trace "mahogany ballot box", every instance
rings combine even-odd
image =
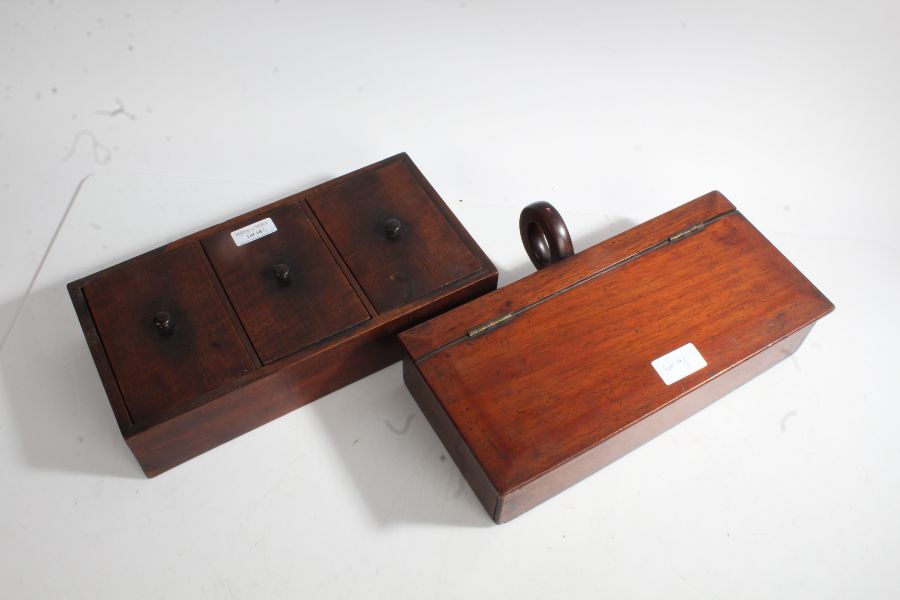
[[[817,320],[833,310],[833,305],[718,192],[712,192],[573,256],[566,226],[551,205],[539,203],[523,210],[519,230],[538,272],[403,332],[405,383],[488,513],[497,523],[508,521],[577,482],[693,414],[794,352]]]
[[[496,269],[407,156],[401,154],[171,243],[143,255],[71,283],[68,288],[88,344],[122,434],[148,477],[155,475],[402,358],[397,332],[497,287]]]

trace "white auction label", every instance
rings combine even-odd
[[[241,246],[277,231],[277,228],[270,217],[244,227],[235,231],[231,232],[231,236],[237,246]]]
[[[689,343],[653,361],[652,365],[666,385],[670,385],[690,375],[707,366],[707,362],[692,343]]]

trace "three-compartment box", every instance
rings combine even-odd
[[[401,358],[397,332],[495,288],[498,274],[492,264],[405,153],[278,201],[68,284],[70,295],[123,436],[147,475],[153,476]]]

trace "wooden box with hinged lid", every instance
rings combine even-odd
[[[676,424],[794,352],[817,320],[832,310],[834,306],[718,192],[713,192],[574,255],[565,224],[550,204],[541,203],[525,208],[519,224],[523,242],[538,272],[399,334],[406,351],[403,379],[489,515],[498,523],[508,521],[570,486]]]
[[[498,272],[405,153],[401,154],[240,216],[74,282],[67,287],[122,434],[148,477],[155,475],[399,359],[402,353],[395,334],[408,327],[495,288]]]

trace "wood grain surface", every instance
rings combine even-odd
[[[267,364],[368,319],[369,315],[349,282],[306,214],[297,203],[289,203],[268,214],[277,228],[275,232],[245,245],[237,246],[228,230],[223,230],[204,239],[202,243],[225,290],[261,361]],[[277,264],[290,268],[286,282],[279,281],[273,271]]]
[[[480,268],[480,261],[466,246],[435,204],[428,201],[427,192],[419,183],[414,174],[400,162],[354,178],[308,198],[309,204],[326,232],[380,314],[435,290]],[[389,221],[393,227],[388,231]]]
[[[427,323],[400,335],[411,357],[404,367],[419,372],[413,395],[433,414],[439,409],[446,446],[463,445],[486,476],[498,496],[482,502],[497,521],[507,520],[578,480],[689,415],[692,410],[662,410],[705,388],[730,390],[795,349],[810,325],[833,309],[833,305],[740,214],[718,193],[706,196]],[[650,363],[690,342],[699,350],[707,365],[668,385]],[[632,429],[657,413],[668,416],[651,428]],[[482,331],[476,326],[503,313],[509,317]],[[566,466],[579,456],[596,457],[577,467]],[[704,393],[696,409],[722,395]],[[456,453],[464,473],[477,471]],[[473,488],[484,489],[484,480],[471,476]],[[781,348],[754,362],[750,359],[772,348]]]
[[[250,349],[246,347],[215,288],[202,252],[196,243],[175,251],[151,257],[113,275],[85,286],[86,298],[132,421],[145,422],[162,412],[183,406],[192,399],[248,372],[255,367]],[[161,336],[152,320],[158,311],[168,311],[172,317],[174,329],[171,335]]]
[[[122,434],[148,476],[155,475],[402,358],[397,332],[496,288],[497,270],[405,153],[251,211],[74,282],[67,288]],[[278,231],[238,247],[230,232],[266,218],[272,218]],[[386,215],[400,215],[399,237],[386,236]],[[174,330],[162,331],[155,323],[164,311]]]

